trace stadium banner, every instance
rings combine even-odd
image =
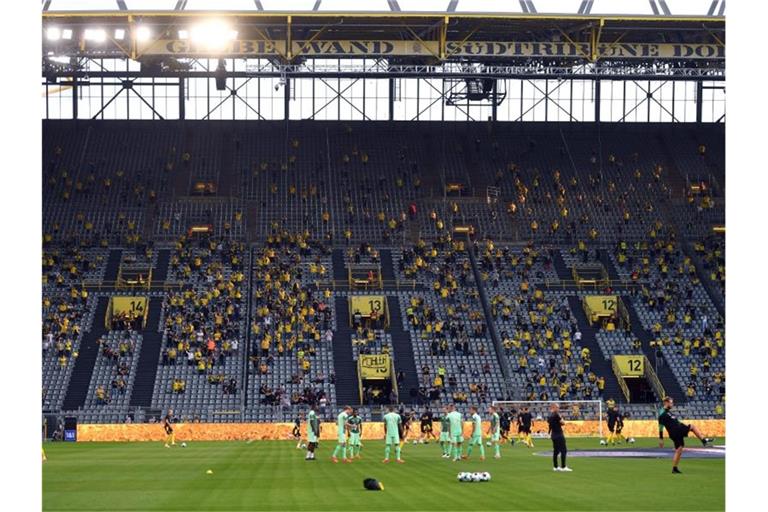
[[[617,367],[622,376],[626,378],[635,378],[644,376],[645,367],[644,362],[645,360],[643,356],[633,355],[614,355],[613,358],[617,363]]]
[[[389,379],[391,375],[391,371],[390,356],[385,354],[365,355],[362,354],[357,357],[359,357],[361,378],[365,380],[382,380]]]
[[[279,440],[292,439],[293,423],[180,423],[173,425],[177,442],[186,441],[226,441]],[[77,442],[108,442],[163,441],[166,437],[161,423],[149,424],[86,424],[78,423],[77,428]],[[658,437],[658,422],[654,420],[627,420],[624,424],[623,434],[634,437]],[[566,436],[596,436],[598,429],[597,420],[586,421],[566,421],[565,430]],[[719,419],[702,420],[698,419],[694,422],[704,432],[712,436],[725,437],[725,420]],[[384,438],[384,425],[380,422],[365,422],[363,426],[363,439],[375,440]],[[337,428],[335,422],[321,424],[321,440],[337,440]],[[547,433],[547,421],[540,420],[533,423],[532,433]],[[466,439],[470,436],[472,427],[471,422],[465,422],[463,432]],[[439,434],[440,428],[439,421],[433,424],[435,434]],[[302,437],[306,437],[306,425],[301,426]],[[487,421],[483,426],[483,431],[487,430]]]
[[[354,314],[358,310],[363,317],[369,317],[373,311],[380,317],[386,312],[386,297],[379,295],[353,295],[349,297],[350,309],[351,314]]]
[[[291,56],[324,57],[407,56],[438,56],[440,51],[439,41],[365,40],[297,40],[291,42]],[[497,57],[514,58],[545,57],[586,58],[591,55],[591,45],[587,42],[479,41],[448,41],[446,45],[446,58],[457,57]],[[145,43],[138,43],[137,52],[142,55],[265,57],[270,56],[287,56],[287,43],[283,41],[263,39],[243,39],[230,41],[226,47],[213,49],[188,39],[162,39]],[[720,44],[648,43],[635,43],[631,42],[605,43],[597,45],[597,59],[665,58],[674,59],[725,59],[725,46]]]

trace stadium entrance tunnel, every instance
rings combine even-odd
[[[630,449],[610,449],[580,450],[568,451],[568,457],[589,458],[671,458],[674,453],[674,448],[632,448]],[[685,458],[714,459],[720,459],[725,458],[725,446],[715,446],[704,448],[685,448]],[[541,451],[533,453],[537,456],[552,457],[552,451]]]

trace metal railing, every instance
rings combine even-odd
[[[644,360],[644,376],[651,385],[659,398],[663,399],[666,395],[664,388],[659,379],[647,356],[643,356]]]
[[[616,378],[620,388],[625,397],[627,403],[630,403],[630,394],[629,389],[619,368],[616,358],[612,356],[612,369]]]

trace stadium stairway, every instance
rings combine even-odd
[[[690,257],[692,262],[701,281],[703,287],[707,293],[721,316],[725,319],[725,297],[717,290],[716,290],[709,276],[709,272],[705,269],[704,264],[699,254],[695,252],[689,243],[683,243],[681,246],[685,255]]]
[[[130,398],[130,407],[150,407],[160,356],[162,341],[162,334],[160,330],[160,318],[162,307],[162,299],[152,297],[149,302],[146,328],[142,333],[143,338],[132,391]]]
[[[380,251],[381,271],[381,276],[384,282],[389,284],[389,288],[396,287],[396,276],[393,264],[392,253],[390,249],[383,249]],[[385,289],[388,288],[385,283]]]
[[[118,249],[111,249],[109,254],[105,271],[104,280],[106,282],[113,282],[117,281],[118,276],[122,257],[122,250]]]
[[[332,250],[332,257],[333,277],[334,281],[347,282],[348,278],[348,273],[345,262],[344,253],[343,249],[336,248]]]
[[[553,260],[553,266],[559,279],[562,280],[570,280],[573,278],[571,270],[567,266],[559,250],[556,249],[552,251],[553,255],[552,262]]]
[[[578,327],[582,334],[581,346],[589,349],[592,355],[592,360],[591,369],[596,375],[605,377],[605,387],[603,395],[603,399],[612,398],[618,402],[625,402],[625,399],[613,370],[610,359],[606,359],[604,354],[597,341],[596,336],[597,330],[590,325],[578,296],[568,296],[568,302],[569,306],[578,323]]]
[[[166,281],[167,277],[169,264],[171,253],[171,249],[162,249],[158,251],[158,255],[155,267],[153,271],[153,281],[157,283],[162,283]]]
[[[335,300],[336,322],[337,327],[333,339],[333,357],[335,377],[336,395],[337,403],[347,405],[360,405],[360,392],[356,365],[352,355],[352,329],[349,323],[349,311],[348,300],[346,296],[336,296]]]
[[[85,403],[98,352],[97,340],[107,332],[104,321],[109,303],[109,297],[99,297],[95,311],[94,321],[91,331],[87,332],[82,338],[73,370],[69,382],[66,394],[63,403],[62,410],[73,411],[82,407]]]
[[[398,383],[399,401],[402,403],[415,403],[418,396],[419,383],[412,343],[409,333],[404,330],[403,321],[397,296],[387,296],[388,307],[390,318],[390,324],[389,331],[391,335],[392,345],[394,356],[394,364],[396,373],[402,371],[404,375],[403,381]]]
[[[634,305],[628,300],[624,300],[630,319],[631,329],[634,336],[641,341],[643,352],[651,363],[655,362],[656,355],[649,345],[653,337],[651,332],[644,328],[636,311]],[[682,403],[686,401],[685,396],[667,361],[662,354],[663,364],[655,368],[658,377],[667,395],[672,397],[677,402]]]
[[[607,249],[600,249],[598,255],[598,262],[600,262],[606,270],[608,276],[611,281],[620,281],[620,277],[615,267],[612,262]]]

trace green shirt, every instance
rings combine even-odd
[[[450,428],[450,434],[453,436],[458,436],[462,435],[463,425],[462,426],[463,419],[461,413],[458,411],[451,411],[447,416],[449,420]]]
[[[473,430],[472,435],[478,437],[482,437],[482,421],[481,417],[478,413],[474,413],[472,416]]]
[[[450,421],[448,415],[445,415],[441,417],[440,416],[441,432],[449,433],[450,427]]]
[[[307,417],[307,422],[308,428],[315,436],[319,436],[319,423],[315,411],[309,410]]]
[[[345,431],[348,415],[345,411],[343,411],[338,415],[337,419],[337,423],[338,431],[339,435],[343,434]]]
[[[401,419],[400,415],[395,412],[390,412],[385,414],[383,418],[385,424],[386,436],[399,437],[399,427],[401,424]]]
[[[491,419],[490,422],[492,434],[499,434],[500,432],[500,427],[499,414],[495,412],[491,415]]]
[[[357,434],[361,432],[362,419],[358,416],[350,416],[347,421],[348,426],[351,433]]]

